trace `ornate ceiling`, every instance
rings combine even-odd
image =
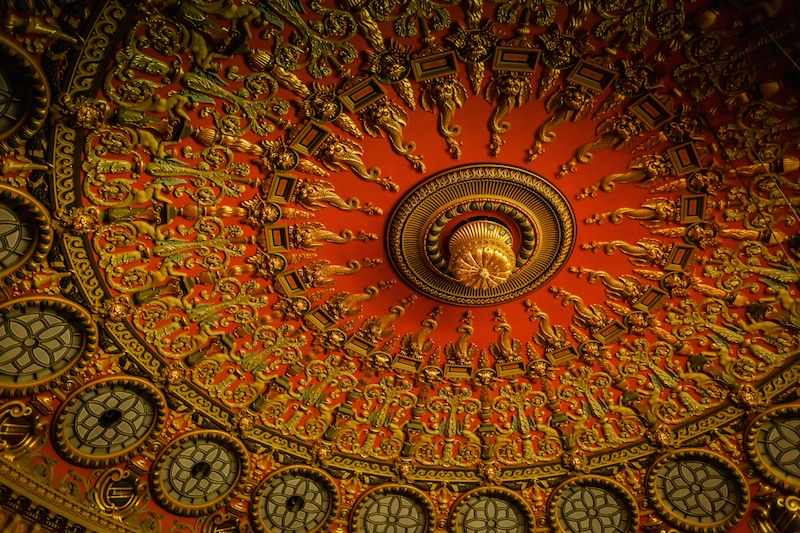
[[[0,0],[0,278],[0,522],[4,531],[224,533],[623,532],[799,531],[800,523],[799,284],[800,240],[796,228],[800,189],[798,12],[788,3],[504,0],[346,0],[46,2]]]

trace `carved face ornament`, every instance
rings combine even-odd
[[[525,80],[521,78],[516,74],[509,74],[502,76],[499,87],[501,93],[507,96],[515,96],[519,94],[523,91],[525,84]]]

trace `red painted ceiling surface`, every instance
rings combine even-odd
[[[633,275],[647,286],[657,286],[657,281],[647,280],[626,255],[620,253],[608,254],[582,247],[590,243],[619,240],[634,244],[641,239],[654,238],[667,244],[684,243],[680,236],[659,235],[654,229],[627,216],[616,225],[607,220],[601,224],[590,221],[593,217],[622,208],[638,208],[655,198],[677,199],[686,192],[678,176],[664,175],[644,183],[618,183],[610,193],[600,190],[588,197],[582,193],[610,175],[628,172],[635,164],[636,157],[662,153],[680,143],[666,141],[659,127],[647,132],[636,142],[620,150],[604,149],[595,152],[590,163],[576,165],[576,171],[560,176],[560,171],[580,147],[598,139],[604,121],[625,110],[636,98],[621,99],[605,113],[599,113],[602,103],[615,97],[611,87],[597,95],[589,115],[576,121],[566,120],[554,129],[554,138],[543,146],[545,152],[529,163],[525,158],[539,127],[558,112],[547,104],[556,92],[566,85],[567,68],[559,74],[551,88],[538,93],[547,70],[540,61],[531,77],[532,95],[527,103],[514,109],[503,119],[511,125],[509,131],[501,136],[504,142],[498,155],[492,155],[488,127],[494,108],[484,95],[485,87],[494,74],[487,61],[480,93],[476,94],[470,87],[467,65],[459,60],[458,77],[469,95],[456,111],[452,123],[460,128],[460,134],[455,138],[461,145],[461,156],[457,160],[449,153],[444,139],[437,129],[437,113],[424,111],[419,99],[422,88],[419,82],[411,82],[416,95],[416,110],[403,104],[393,88],[387,85],[388,98],[402,106],[409,119],[403,129],[403,139],[416,145],[415,155],[422,156],[426,169],[423,173],[414,169],[405,158],[395,152],[385,138],[375,138],[368,135],[356,139],[333,124],[324,124],[334,133],[357,143],[360,157],[367,168],[378,167],[382,176],[390,176],[399,191],[387,191],[379,185],[360,179],[345,167],[322,178],[333,185],[338,196],[344,199],[353,198],[381,209],[384,214],[371,216],[359,211],[344,212],[329,205],[308,215],[335,233],[345,230],[375,234],[375,238],[367,242],[352,241],[346,244],[325,243],[315,252],[306,256],[287,254],[292,268],[301,268],[313,260],[327,260],[333,265],[346,265],[351,261],[379,260],[377,266],[361,269],[357,274],[334,276],[335,282],[327,289],[306,291],[305,295],[315,307],[342,293],[357,294],[371,291],[367,287],[380,287],[379,295],[363,302],[359,310],[337,322],[337,327],[352,338],[367,318],[389,316],[392,306],[406,304],[405,313],[391,323],[394,330],[382,339],[376,349],[394,355],[403,336],[419,332],[427,316],[438,306],[443,306],[436,329],[429,335],[435,347],[425,353],[424,366],[443,367],[447,361],[444,346],[458,341],[466,312],[472,313],[474,332],[469,340],[478,348],[472,363],[475,372],[483,365],[493,366],[496,358],[492,353],[492,347],[502,340],[497,318],[500,310],[512,339],[519,342],[518,354],[526,364],[544,357],[543,348],[534,343],[534,334],[539,333],[539,325],[532,321],[528,302],[534,303],[556,325],[571,326],[588,337],[590,332],[575,321],[575,307],[554,294],[553,289],[562,289],[580,297],[585,304],[605,308],[611,318],[623,320],[606,302],[613,299],[600,281],[592,282],[586,274],[578,275],[575,270],[580,268],[606,272],[614,280]],[[384,242],[389,216],[407,192],[430,177],[459,165],[499,164],[517,167],[534,172],[557,187],[570,202],[575,217],[576,239],[574,250],[561,270],[542,287],[515,300],[498,305],[467,307],[438,302],[413,288],[395,272]],[[726,155],[725,148],[732,148],[732,143],[719,137],[728,125],[757,130],[775,126],[753,116],[742,116],[740,112],[748,102],[755,102],[767,89],[764,83],[770,80],[784,80],[784,85],[764,100],[767,113],[787,126],[775,130],[774,139],[786,161],[796,160],[797,149],[794,131],[797,66],[790,59],[797,56],[795,41],[782,38],[790,24],[783,25],[776,19],[765,19],[773,4],[760,4],[743,11],[715,5],[711,2],[697,2],[685,7],[689,12],[685,29],[668,39],[659,40],[651,33],[641,50],[631,51],[634,47],[622,29],[613,40],[613,46],[591,34],[583,58],[603,59],[616,70],[627,61],[643,56],[650,59],[659,54],[664,58],[657,70],[663,74],[651,92],[660,96],[675,115],[683,113],[696,115],[702,124],[693,141],[700,158],[700,167],[718,167],[726,174],[725,190],[706,197],[713,217],[722,222],[727,207],[743,215],[744,223],[736,219],[725,223],[737,230],[749,223],[758,226],[756,209],[737,204],[738,198],[726,196],[731,189],[750,186],[750,177],[745,170],[737,174],[735,167],[750,169],[760,160],[755,157],[749,159],[739,154]],[[199,280],[209,269],[202,252],[193,247],[185,257],[158,253],[159,239],[174,238],[189,242],[197,237],[188,228],[187,217],[178,216],[159,228],[160,237],[141,233],[131,245],[115,247],[114,253],[140,252],[134,260],[125,263],[117,270],[103,268],[103,246],[110,236],[100,232],[87,234],[85,244],[94,254],[102,284],[109,297],[129,298],[137,291],[113,288],[131,271],[139,267],[151,273],[166,271],[167,262],[173,270],[165,279],[174,278],[174,272]],[[227,298],[223,291],[197,283],[183,308],[176,306],[149,324],[142,313],[149,305],[143,305],[133,313],[131,330],[164,369],[179,369],[186,380],[198,379],[186,362],[187,351],[174,350],[165,340],[159,344],[148,338],[148,330],[179,324],[178,328],[166,336],[179,348],[181,335],[207,340],[202,335],[233,334],[241,324],[231,310],[221,308],[220,317],[204,325],[192,318],[192,311],[197,312],[206,304],[219,304]],[[682,379],[671,391],[654,392],[647,370],[630,376],[624,386],[602,388],[603,401],[610,405],[621,405],[623,390],[652,394],[667,402],[671,397],[676,409],[691,410],[690,404],[679,404],[673,398],[688,393],[695,402],[707,401],[713,409],[730,400],[723,398],[703,398],[697,391],[696,382],[686,366],[690,353],[714,355],[715,349],[701,333],[691,338],[689,352],[674,358],[674,367],[664,368],[665,363],[660,360],[661,370],[684,372]],[[492,398],[497,398],[503,386],[531,382],[538,388],[537,381],[522,377],[500,380],[486,388],[471,380],[427,383],[420,377],[375,368],[366,357],[354,357],[356,368],[354,375],[365,386],[378,383],[387,376],[408,380],[417,397],[434,396],[441,388],[471,386],[471,395],[476,398],[488,393]],[[206,391],[211,383],[224,384],[230,392],[238,385],[253,385],[265,388],[250,394],[272,394],[266,384],[290,372],[290,366],[282,363],[262,372],[260,376],[233,372],[236,365],[228,361],[218,373],[207,376]],[[256,145],[281,139],[288,140],[305,123],[297,105],[298,97],[282,85],[273,96],[291,102],[282,118],[286,122],[267,135],[256,135],[251,124],[243,122],[249,130],[240,137]],[[216,206],[240,207],[241,202],[263,194],[259,185],[272,177],[257,165],[257,157],[235,150],[231,154],[235,163],[242,164],[245,188],[240,196],[223,198]],[[689,50],[704,34],[719,37],[726,62],[714,62],[699,56],[694,73],[701,77],[680,83],[674,78],[676,69],[690,63]],[[112,156],[121,161],[138,162],[134,172],[123,172],[114,176],[128,180],[133,190],[146,190],[155,178],[146,165],[160,162],[140,145],[135,150],[136,155]],[[574,401],[562,395],[560,410],[569,416],[576,436],[588,425],[595,435],[602,435],[602,425],[608,417],[599,420],[585,412],[588,407],[584,400]],[[214,74],[225,78],[224,90],[234,93],[244,87],[244,82],[236,80],[235,73],[248,74],[253,71],[241,54],[213,59],[219,63]],[[240,116],[241,110],[226,109],[219,98],[210,103],[202,100],[181,110],[189,116],[191,128],[217,128],[209,109]],[[772,297],[773,292],[765,289],[768,285],[752,275],[745,280],[748,286],[735,291],[743,297],[738,305],[730,308],[730,320],[737,324],[747,319],[744,303]],[[756,81],[746,87],[746,92],[714,90],[707,99],[694,98],[692,92],[710,77],[722,84],[737,72],[751,73]],[[183,166],[197,168],[197,159],[190,156],[202,151],[205,147],[190,136],[172,146],[171,161]],[[555,381],[563,383],[567,374],[578,375],[584,367],[590,373],[609,372],[599,361],[575,359],[565,365],[556,367]],[[162,193],[176,209],[196,204],[191,185],[173,184],[163,189]],[[96,76],[92,91],[83,96],[113,101],[110,87],[119,88],[127,81],[104,73]],[[695,261],[685,269],[701,279],[709,266],[722,270],[726,267],[713,257],[714,247],[696,250]],[[157,93],[163,97],[176,93],[186,94],[187,78],[177,74],[173,82],[165,84],[161,78],[137,72],[136,78],[158,84]],[[166,441],[198,426],[183,412],[170,413],[168,429],[157,446],[163,446]],[[681,312],[682,297],[674,297],[651,311],[665,329],[673,331],[675,313]],[[788,237],[795,233],[796,212],[781,206],[773,213],[775,221],[772,229]],[[118,362],[109,363],[101,358],[78,378],[78,383],[121,372]],[[293,72],[305,84],[318,83],[328,86],[341,87],[348,81],[335,71],[322,78],[312,76],[301,66]],[[360,51],[355,61],[345,66],[354,77],[365,73],[364,63],[365,53],[371,47],[360,34],[349,40]],[[53,479],[74,476],[90,479],[93,471],[61,461],[53,466]],[[274,456],[253,454],[253,467],[258,473],[252,479],[266,476],[281,463]],[[422,50],[421,36],[396,37],[390,20],[377,24],[384,37],[395,37],[414,51]],[[163,531],[169,531],[174,521],[189,523],[190,519],[174,517],[152,499],[144,508],[161,516],[159,522]],[[316,333],[304,328],[303,319],[282,319],[279,313],[273,315],[269,324],[274,327],[286,323],[300,330],[310,346]],[[709,439],[695,444],[727,454],[730,458],[744,458],[737,444],[732,451],[725,448],[729,441]],[[614,356],[609,364],[618,370],[625,366],[619,357],[620,346],[632,347],[638,336],[626,331],[623,340],[613,343]],[[250,49],[273,50],[278,42],[273,34],[261,38],[254,28],[252,38],[247,41]],[[244,245],[241,256],[231,258],[226,268],[247,265],[246,260],[257,252],[258,245],[252,242]],[[770,244],[769,249],[785,265],[798,259],[781,240],[783,245]],[[184,72],[198,72],[192,65],[199,51],[181,50],[177,57]],[[310,389],[308,374],[290,376],[290,387],[298,394]],[[798,173],[787,171],[782,186],[787,196],[794,199]],[[558,4],[555,19],[562,29],[568,15],[579,11],[579,5],[563,6]],[[695,420],[696,415],[676,416],[670,422],[662,420],[660,424],[672,430]],[[451,3],[446,8],[452,17],[454,25],[464,25],[464,7]],[[114,43],[111,48],[118,50],[135,35],[145,37],[149,28],[141,26]],[[304,348],[302,365],[324,360],[330,355]],[[582,22],[582,27],[591,30],[601,22],[597,7],[592,9]],[[232,352],[241,358],[251,346],[252,339],[239,337]],[[538,46],[546,28],[531,25],[527,41]],[[736,248],[743,240],[735,234],[720,237],[718,246]],[[279,301],[279,295],[273,292],[263,297],[262,317]],[[499,39],[511,39],[515,26],[496,23]],[[341,393],[329,388],[324,391],[330,406],[342,404]],[[773,372],[761,370],[752,382],[742,379],[739,383],[756,385],[770,378]],[[434,43],[447,46],[448,29],[433,31]],[[410,409],[395,411],[395,423],[401,427],[410,418]],[[498,408],[487,421],[501,426],[509,421]],[[274,286],[271,281],[250,277],[246,274],[238,278],[239,283],[254,279],[260,288]],[[212,399],[233,415],[244,410],[218,398]],[[256,237],[260,230],[241,223],[242,238]],[[354,401],[352,406],[366,415],[372,407],[364,399]],[[613,451],[613,442],[601,438],[595,451]],[[320,417],[330,423],[330,416],[311,409],[304,422]],[[104,65],[104,72],[114,73],[116,64],[111,51],[106,52],[110,63]],[[148,109],[151,116],[164,119],[170,116],[166,109]],[[230,508],[247,506],[243,493],[239,493]],[[209,13],[208,18],[227,28],[232,22]],[[734,531],[746,531],[752,507]],[[793,5],[782,6],[781,16],[796,17]],[[687,297],[699,303],[707,296],[693,289]],[[652,328],[640,336],[652,343],[658,339]],[[711,366],[718,371],[729,371],[717,358],[712,358]],[[491,18],[498,5],[485,4],[484,17]],[[292,40],[291,24],[287,23],[281,34],[286,41]],[[763,149],[766,141],[754,134],[749,141]],[[91,147],[99,140],[85,131],[86,146]],[[88,196],[77,202],[85,207],[97,206]],[[221,216],[229,227],[238,224],[234,216]],[[387,441],[392,437],[390,429],[380,428],[380,436]],[[656,228],[679,227],[675,220],[658,224]],[[101,192],[99,185],[84,184],[84,191]],[[547,423],[553,413],[544,408],[540,422]],[[304,20],[321,20],[309,7]],[[321,167],[318,157],[313,155],[303,158]],[[655,28],[655,12],[646,21],[649,28]],[[313,177],[294,169],[292,175],[308,179]],[[356,113],[346,114],[364,130]],[[150,465],[151,456],[145,455],[140,464]],[[578,346],[581,342],[580,337],[571,336],[572,344]],[[48,444],[49,453],[56,458],[58,452]],[[358,438],[362,444],[368,435],[361,432]],[[456,441],[463,444],[468,440],[460,434]],[[291,225],[303,219],[280,221]],[[714,285],[714,279],[703,278],[704,283]],[[777,158],[761,160],[766,166]],[[646,428],[641,424],[636,430],[644,434]],[[794,355],[797,350],[796,341],[791,341]],[[770,35],[777,36],[780,42],[772,42]],[[234,374],[234,384],[225,383]],[[476,469],[477,461],[466,468]],[[729,69],[721,75],[718,68]],[[752,489],[754,495],[758,488],[754,483]],[[313,446],[311,439],[303,445]],[[64,399],[61,393],[54,401]],[[376,483],[365,480],[365,486]],[[744,343],[739,353],[745,354]],[[409,305],[409,297],[417,298]],[[88,283],[79,279],[77,285]],[[148,54],[158,55],[149,48]],[[111,109],[120,107],[112,102]],[[763,93],[758,93],[760,81]],[[26,294],[36,294],[35,288]],[[746,52],[737,57],[736,51]],[[796,283],[790,289],[796,291]]]

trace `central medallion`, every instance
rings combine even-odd
[[[396,270],[408,283],[424,294],[440,301],[465,306],[494,305],[526,295],[540,287],[557,273],[569,257],[575,243],[575,219],[569,203],[560,191],[544,178],[526,169],[497,164],[481,164],[454,168],[435,175],[409,192],[395,209],[390,218],[387,243],[389,256]]]
[[[501,223],[491,220],[477,220],[468,222],[454,231],[449,243],[450,260],[448,266],[448,270],[458,282],[467,287],[478,290],[494,288],[508,280],[515,268],[515,255],[512,247],[513,241],[510,233]]]

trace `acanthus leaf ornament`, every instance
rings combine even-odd
[[[454,76],[441,77],[425,82],[421,96],[422,107],[425,111],[438,113],[438,127],[440,134],[444,137],[451,155],[455,159],[461,159],[461,143],[455,139],[461,132],[460,126],[452,124],[456,110],[464,105],[468,97],[465,89],[459,80]]]
[[[562,177],[571,172],[576,172],[578,163],[586,164],[592,160],[593,152],[612,147],[618,150],[629,148],[646,132],[646,126],[640,119],[631,113],[621,113],[616,116],[606,119],[598,125],[597,132],[599,138],[578,148],[574,157],[558,171],[558,176]]]
[[[379,168],[375,167],[368,168],[360,156],[364,153],[362,148],[355,142],[339,136],[332,135],[327,138],[320,147],[317,156],[326,168],[333,171],[339,171],[348,169],[365,181],[375,182],[382,187],[393,192],[399,190],[399,186],[392,181],[391,177],[383,177]]]
[[[580,523],[596,508],[621,531],[635,531],[637,504],[651,529],[670,525],[642,500],[648,465],[678,446],[715,450],[740,462],[745,416],[758,417],[766,405],[794,402],[798,371],[797,237],[793,225],[797,191],[796,95],[791,68],[754,22],[776,8],[780,16],[764,23],[785,46],[795,15],[771,4],[741,11],[678,3],[510,1],[281,0],[254,5],[236,0],[223,5],[152,1],[98,4],[88,11],[54,4],[51,26],[86,44],[73,48],[55,32],[44,42],[42,78],[63,99],[49,112],[37,92],[22,103],[37,118],[6,143],[19,109],[17,78],[0,65],[0,169],[5,183],[39,199],[53,222],[53,245],[31,264],[14,239],[27,239],[12,204],[0,202],[0,265],[23,264],[4,293],[39,298],[7,301],[0,341],[1,395],[50,400],[55,411],[93,384],[139,377],[165,395],[167,424],[144,449],[101,455],[96,460],[128,458],[129,475],[114,488],[130,496],[151,483],[157,496],[108,513],[133,514],[104,528],[92,503],[102,471],[86,475],[82,466],[65,475],[56,437],[0,465],[4,477],[30,495],[54,495],[52,513],[82,516],[82,527],[106,530],[190,528],[207,533],[288,528],[345,532],[369,528],[452,529],[457,533],[544,528],[549,510],[555,529],[615,529]],[[226,470],[205,457],[239,448],[221,430],[241,438],[251,470],[242,484],[221,484],[210,509],[182,507],[179,492]],[[581,169],[572,179],[553,181],[525,168],[525,139],[536,134],[542,174]],[[89,338],[85,352],[61,356],[53,339],[78,331]],[[92,431],[114,437],[118,414],[102,406]],[[0,490],[0,529],[21,498]],[[585,515],[557,512],[567,503],[601,500]],[[25,1],[16,6],[36,21],[51,20]],[[597,109],[595,126],[574,121]],[[181,458],[173,472],[163,473],[168,458]],[[63,323],[64,308],[75,310],[76,320]],[[787,485],[760,494],[783,497]],[[50,354],[61,367],[47,375]],[[0,59],[7,59],[6,40],[0,37]],[[469,165],[450,168],[459,154]],[[534,81],[543,98],[530,99]],[[475,226],[495,229],[465,236]],[[414,514],[388,512],[390,504]]]
[[[533,91],[530,73],[521,72],[499,71],[491,77],[485,89],[485,96],[487,101],[496,105],[490,120],[490,147],[493,155],[497,156],[504,141],[499,136],[511,129],[509,123],[503,120],[512,110],[523,105],[529,101]]]
[[[567,120],[577,121],[587,117],[594,103],[596,91],[580,85],[569,83],[563,87],[559,88],[549,97],[545,107],[547,111],[554,114],[543,123],[537,130],[534,143],[528,153],[527,161],[531,162],[544,152],[543,144],[552,143],[555,139],[555,133],[551,131]]]
[[[385,134],[393,150],[407,159],[414,169],[422,173],[427,170],[421,156],[413,154],[417,145],[411,141],[406,142],[403,138],[403,128],[408,122],[408,115],[399,105],[383,97],[378,101],[366,107],[360,114],[364,129],[371,137],[380,137]]]
[[[598,190],[609,193],[613,192],[617,185],[621,183],[635,183],[645,185],[656,185],[665,179],[675,175],[675,167],[666,155],[657,154],[639,156],[630,162],[630,171],[618,174],[612,174],[603,178],[600,183],[584,189],[578,197],[578,199],[596,195]]]

